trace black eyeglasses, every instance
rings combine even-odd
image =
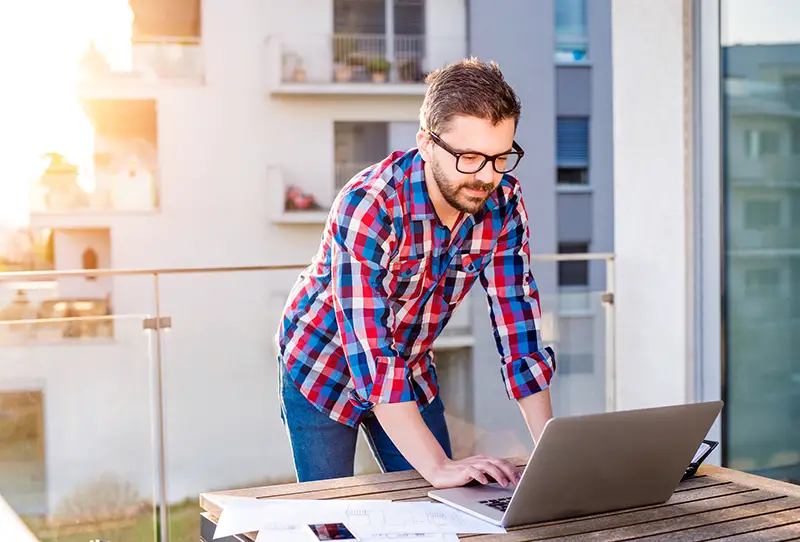
[[[444,142],[438,135],[429,130],[425,130],[436,144],[452,155],[456,158],[456,169],[460,172],[466,174],[473,174],[478,172],[485,166],[487,162],[491,162],[493,168],[497,173],[504,174],[513,171],[518,165],[524,155],[524,151],[516,142],[512,142],[512,151],[506,152],[491,156],[474,151],[462,152],[457,151]]]

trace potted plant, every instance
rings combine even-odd
[[[307,79],[306,71],[303,66],[303,59],[299,54],[291,52],[283,53],[283,81],[287,80],[295,82],[305,82]]]
[[[372,82],[379,83],[386,82],[391,68],[391,63],[387,60],[383,58],[379,58],[375,57],[368,60],[365,67],[372,77]]]
[[[356,45],[351,36],[343,35],[335,35],[333,41],[334,82],[348,82],[352,80],[353,76],[353,72],[350,58],[356,50]]]
[[[398,64],[398,74],[401,81],[413,83],[416,82],[422,82],[424,78],[420,64],[420,60],[417,58],[410,58]]]

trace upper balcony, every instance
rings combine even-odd
[[[733,230],[729,240],[731,250],[736,251],[738,255],[743,255],[750,251],[754,251],[754,255],[759,254],[776,253],[780,251],[793,251],[800,248],[800,230],[789,227],[771,227],[762,229],[748,228],[737,228]]]
[[[82,163],[78,164],[57,153],[48,153],[49,162],[45,171],[40,176],[30,179],[30,218],[33,228],[63,228],[108,227],[111,219],[116,216],[157,212],[159,205],[157,116],[155,100],[86,100],[83,105],[92,126],[91,134],[85,134],[90,140],[82,142],[84,147],[94,152]]]
[[[122,52],[116,51],[112,54],[101,50],[92,44],[83,54],[78,64],[78,92],[82,98],[92,98],[113,95],[120,97],[135,97],[141,94],[142,89],[149,89],[156,85],[200,85],[204,83],[204,58],[199,38],[185,37],[150,37],[138,39],[126,44]]]
[[[95,155],[94,166],[94,187],[88,188],[79,184],[76,167],[63,161],[61,157],[56,157],[42,176],[34,179],[31,184],[30,199],[31,224],[35,227],[60,228],[105,227],[113,217],[128,214],[152,213],[158,210],[158,188],[154,165],[137,154],[116,153],[118,154],[103,153]]]
[[[202,48],[202,0],[128,0],[113,2],[104,2],[106,35],[96,36],[77,61],[77,86],[79,95],[84,98],[102,98],[106,97],[133,98],[154,95],[160,88],[178,85],[200,85],[204,83],[205,65]]]
[[[432,37],[428,35],[399,35],[336,33],[331,35],[293,36],[270,36],[266,43],[268,58],[267,64],[269,92],[276,95],[400,95],[423,96],[426,89],[425,76],[431,71],[466,54],[466,41],[462,38]]]
[[[584,35],[564,35],[560,34],[556,36],[555,53],[555,60],[557,64],[570,65],[590,64],[589,51],[589,39]]]
[[[744,189],[771,190],[795,190],[800,189],[800,155],[795,154],[789,155],[767,155],[754,158],[749,158],[740,154],[730,156],[731,163],[732,187]]]

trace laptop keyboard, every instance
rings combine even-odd
[[[502,512],[505,512],[511,500],[511,497],[504,497],[502,498],[485,500],[479,501],[481,503],[498,510]]]

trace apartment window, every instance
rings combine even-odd
[[[795,110],[800,109],[800,76],[792,74],[793,75],[787,75],[783,77],[784,92],[788,103],[791,108]]]
[[[387,8],[387,1],[392,2],[394,33],[401,36],[418,35],[424,35],[425,30],[425,0],[334,0],[334,33],[357,34],[384,34],[388,31]]]
[[[395,34],[399,36],[424,36],[425,32],[425,0],[394,0],[394,26]]]
[[[423,62],[426,56],[425,29],[425,0],[334,0],[333,51],[334,61],[338,66],[336,81],[384,82],[388,80],[402,82],[422,82],[424,78]]]
[[[21,513],[38,514],[43,512],[47,505],[45,459],[45,442],[43,400],[42,391],[0,391],[0,492],[13,509]]]
[[[773,228],[780,225],[780,202],[776,200],[758,199],[744,201],[744,224],[746,229],[754,229]]]
[[[588,168],[584,167],[559,167],[557,171],[557,184],[562,185],[588,185]]]
[[[800,226],[800,193],[794,192],[791,197],[790,206],[790,223],[792,227],[796,227]]]
[[[557,185],[585,185],[589,183],[589,119],[585,117],[558,117],[556,124],[557,170]]]
[[[385,0],[334,0],[334,33],[355,34],[386,34],[386,15]]]
[[[555,61],[568,63],[587,61],[588,59],[587,0],[555,0],[555,25],[556,29]]]
[[[780,281],[780,270],[776,268],[762,268],[760,269],[746,269],[744,277],[745,281],[745,294],[749,296],[775,296],[778,292]]]
[[[793,258],[789,265],[791,290],[790,299],[797,299],[800,295],[800,261]],[[791,308],[790,313],[790,318],[800,318],[800,303],[792,303],[790,300],[789,304]]]
[[[773,130],[751,130],[749,129],[744,131],[744,143],[746,156],[753,158],[770,155],[775,155],[779,153],[780,141],[780,133]]]
[[[791,120],[789,124],[791,135],[791,150],[793,155],[797,155],[800,154],[800,121],[796,120]],[[797,93],[800,95],[800,85],[798,85]],[[797,107],[800,109],[800,106]]]
[[[579,261],[562,261],[558,262],[558,285],[561,287],[570,287],[575,286],[588,287],[589,283],[589,265],[587,260]],[[589,252],[589,242],[566,242],[558,244],[558,250],[559,254],[584,254]]]
[[[335,186],[337,190],[341,189],[354,175],[363,169],[385,158],[388,154],[389,140],[389,122],[334,122],[334,132]]]

